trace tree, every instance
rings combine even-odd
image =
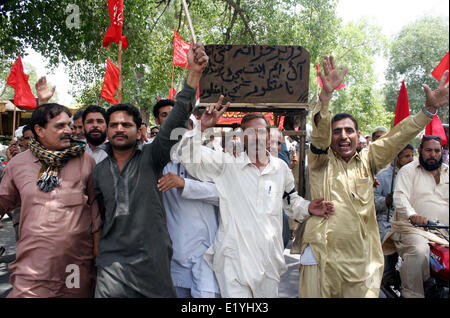
[[[348,23],[340,31],[338,42],[339,43],[335,50],[335,55],[338,65],[347,66],[348,70],[345,80],[346,87],[339,90],[331,104],[333,113],[344,112],[352,114],[359,123],[359,128],[362,134],[369,134],[377,126],[391,127],[390,122],[394,117],[394,113],[384,110],[382,94],[379,90],[375,89],[376,79],[374,68],[374,59],[375,55],[382,54],[387,43],[387,39],[382,35],[379,27],[372,24],[368,21],[363,19],[355,23]]]
[[[425,102],[425,94],[421,85],[424,83],[434,89],[438,82],[432,77],[431,73],[449,49],[449,24],[447,19],[427,16],[419,19],[401,29],[399,33],[395,35],[390,48],[389,66],[386,72],[385,101],[388,110],[395,111],[398,95],[401,85],[401,81],[405,79],[405,84],[407,89],[410,108],[413,113],[417,113],[423,106]],[[448,122],[449,118],[448,113],[448,107],[443,107],[438,111],[442,121]]]
[[[348,87],[341,92],[336,102],[336,109],[344,109],[362,116],[361,108],[368,114],[366,121],[382,118],[379,107],[381,103],[377,94],[371,90],[373,83],[372,61],[366,62],[363,57],[373,57],[372,50],[365,52],[370,45],[358,33],[363,26],[354,26],[348,30],[342,27],[342,22],[336,15],[337,0],[232,0],[206,1],[192,0],[188,3],[198,39],[207,44],[244,44],[301,45],[310,52],[310,100],[317,92],[315,64],[320,63],[324,55],[336,52],[338,58],[352,67]],[[72,93],[82,105],[98,103],[105,106],[110,105],[98,98],[108,56],[117,65],[117,44],[113,43],[107,51],[100,44],[109,25],[107,1],[89,0],[23,0],[19,2],[8,2],[0,8],[0,27],[5,33],[0,32],[0,40],[6,37],[15,39],[7,42],[3,52],[13,55],[23,51],[26,46],[30,46],[49,59],[51,67],[63,62],[68,66],[71,82],[76,86]],[[130,45],[122,55],[123,77],[123,100],[139,106],[145,119],[158,97],[167,97],[171,80],[173,40],[173,27],[177,28],[181,37],[190,42],[185,15],[179,0],[124,0],[124,23],[123,32],[128,38]],[[66,22],[72,12],[66,10],[70,4],[79,6],[79,28],[69,28]],[[185,69],[175,67],[174,77],[175,83],[180,83]],[[364,31],[367,39],[373,39],[368,28]],[[345,47],[337,47],[340,42],[345,43]],[[291,119],[290,126],[297,125]],[[350,49],[347,55],[344,49]]]

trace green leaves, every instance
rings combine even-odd
[[[438,82],[432,77],[431,72],[438,64],[442,58],[449,49],[449,28],[448,21],[442,18],[424,17],[404,27],[394,38],[390,48],[389,64],[386,74],[387,82],[385,86],[386,97],[385,102],[389,110],[395,111],[399,91],[401,82],[404,78],[408,94],[409,103],[412,113],[416,113],[423,107],[425,100],[425,94],[421,86],[423,83],[429,85],[433,90]],[[443,107],[438,111],[442,121],[448,122],[448,107]]]
[[[414,111],[422,107],[424,95],[420,86],[423,82],[433,87],[438,83],[429,74],[448,49],[448,22],[437,19],[425,18],[405,28],[397,35],[392,44],[380,33],[380,28],[365,20],[344,25],[336,14],[337,0],[189,0],[188,4],[198,40],[206,44],[254,44],[301,45],[309,51],[311,59],[310,88],[310,100],[318,92],[315,65],[321,63],[325,54],[334,54],[338,65],[350,68],[345,80],[347,86],[336,93],[332,102],[333,112],[345,111],[357,116],[363,134],[380,125],[390,127],[401,79],[405,78],[411,105]],[[25,47],[30,46],[49,59],[51,67],[61,63],[66,65],[74,88],[72,93],[82,105],[96,104],[110,106],[104,99],[99,99],[106,63],[108,57],[117,65],[118,44],[114,42],[108,49],[102,48],[102,40],[110,22],[106,0],[23,0],[6,2],[0,6],[0,75],[3,84],[18,53],[23,55]],[[181,37],[190,43],[190,36],[180,0],[124,0],[124,19],[123,34],[129,38],[129,48],[122,54],[123,101],[132,103],[148,113],[159,97],[166,98],[169,92],[172,74],[173,28],[177,28]],[[374,71],[375,56],[387,50],[391,51],[386,85],[383,91],[376,89],[376,79]],[[79,28],[68,28],[66,21],[70,13],[66,11],[67,5],[77,5],[79,10]],[[182,80],[184,69],[175,65],[174,72],[174,84],[177,89]]]

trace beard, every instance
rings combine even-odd
[[[93,130],[91,131],[85,135],[85,137],[88,143],[93,145],[94,146],[98,146],[102,144],[106,139],[106,132],[102,132],[98,130]],[[91,135],[93,132],[97,132],[101,134],[100,136],[96,137],[94,137]]]
[[[424,169],[428,171],[432,171],[436,170],[440,168],[443,162],[443,156],[441,156],[440,160],[436,161],[432,164],[428,163],[428,159],[427,161],[423,159],[422,154],[421,152],[419,155],[419,161],[421,165]]]

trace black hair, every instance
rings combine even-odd
[[[38,106],[32,113],[29,125],[30,125],[31,129],[36,140],[38,140],[38,137],[34,127],[36,124],[44,128],[45,128],[48,121],[59,115],[64,112],[70,117],[72,117],[70,110],[66,107],[62,105],[55,103],[50,103],[48,104],[43,104]]]
[[[155,104],[153,108],[153,115],[155,119],[159,116],[159,109],[166,106],[174,106],[175,104],[176,103],[172,100],[166,99],[162,99]]]
[[[244,132],[246,128],[246,124],[250,121],[254,119],[262,119],[265,121],[266,125],[266,127],[267,131],[270,127],[271,126],[270,123],[266,117],[261,113],[248,113],[242,118],[240,126]]]
[[[78,110],[73,116],[73,118],[72,116],[73,121],[77,120],[83,116],[83,114],[84,110]]]
[[[141,126],[142,122],[142,118],[140,112],[136,107],[131,104],[117,104],[112,106],[106,111],[105,118],[108,127],[109,123],[110,117],[113,112],[120,111],[124,111],[133,116],[133,120],[138,130]]]
[[[414,147],[410,144],[409,144],[398,153],[397,157],[401,157],[399,156],[406,150],[413,150],[414,152]]]
[[[84,126],[84,123],[88,114],[91,113],[101,113],[103,117],[105,120],[106,114],[105,109],[97,105],[90,105],[83,111],[82,116],[82,121]]]
[[[151,131],[156,128],[157,130],[158,128],[158,132],[160,130],[159,126],[154,126],[150,128],[150,132]]]
[[[31,128],[29,124],[28,124],[24,126],[22,130],[22,134],[23,136],[25,132],[29,130],[31,131]]]
[[[358,124],[356,120],[351,114],[347,113],[339,113],[333,116],[331,123],[332,124],[335,122],[348,118],[350,118],[353,122],[355,126],[356,131],[358,131]]]
[[[441,145],[442,147],[442,140],[440,136],[428,135],[423,135],[419,148],[422,149],[425,142],[430,140],[434,140],[438,141]]]

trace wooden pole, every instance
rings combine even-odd
[[[174,81],[174,65],[172,62],[172,76],[171,83],[171,87],[169,91],[169,97],[170,95],[170,90],[172,89]]]
[[[188,23],[190,31],[192,41],[192,45],[196,43],[197,41],[194,31],[193,25],[191,20],[189,12],[188,7],[185,0],[181,0],[186,16]]]
[[[119,41],[118,60],[119,77],[118,94],[118,102],[121,103],[122,99],[122,40]]]
[[[390,193],[393,200],[394,187],[394,184],[395,172],[397,161],[397,156],[396,156],[393,162],[393,170],[391,182],[391,189]],[[391,221],[390,220],[390,212],[392,208],[393,203],[388,207],[387,214],[387,222]]]
[[[16,107],[14,104],[13,120],[12,136],[12,139],[14,139],[15,135],[15,131],[16,127],[15,129],[16,121]]]

